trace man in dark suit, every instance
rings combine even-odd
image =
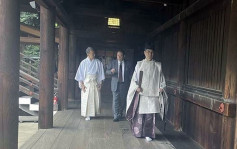
[[[130,86],[131,72],[131,66],[128,62],[124,60],[124,53],[122,50],[118,50],[120,51],[117,51],[117,60],[112,61],[112,63],[108,66],[107,70],[107,74],[108,74],[112,75],[111,84],[111,90],[113,94],[113,103],[112,107],[114,116],[114,122],[118,122],[121,117],[122,119],[123,115],[123,111],[125,110],[126,106],[126,98],[128,90],[129,84]]]

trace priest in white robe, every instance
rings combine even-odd
[[[144,53],[145,55],[145,59],[141,61],[137,62],[128,93],[127,98],[126,118],[131,122],[131,128],[135,137],[145,137],[148,142],[155,138],[155,126],[156,118],[155,114],[161,113],[161,118],[163,118],[165,107],[168,109],[167,105],[167,96],[164,90],[166,85],[164,77],[162,71],[161,67],[161,63],[153,60],[153,48],[150,46],[146,46]]]
[[[81,88],[81,115],[85,117],[85,120],[90,120],[91,117],[95,117],[96,115],[100,114],[101,105],[100,92],[102,84],[102,81],[105,79],[103,66],[102,62],[97,59],[95,59],[95,51],[90,47],[89,46],[86,50],[87,58],[83,60],[80,64],[76,74],[75,79],[79,84],[79,88]]]

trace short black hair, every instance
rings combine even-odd
[[[125,53],[123,50],[117,50],[117,53],[120,52],[123,54],[124,57]]]
[[[144,50],[149,49],[154,50],[154,45],[151,43],[146,43],[144,47]]]

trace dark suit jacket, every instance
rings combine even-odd
[[[113,92],[117,90],[118,82],[118,60],[113,60],[111,64],[108,67],[106,72],[108,73],[106,74],[112,75],[111,84],[111,91],[113,91]],[[131,66],[129,62],[125,61],[124,62],[124,84],[125,90],[128,90],[129,84],[130,86],[130,82],[132,75]],[[113,74],[111,73],[111,69],[115,69],[115,73]]]

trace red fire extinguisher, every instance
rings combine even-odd
[[[53,109],[54,111],[58,111],[58,98],[56,92],[53,99]]]
[[[58,97],[55,95],[53,99],[53,103],[56,104],[58,103]]]

